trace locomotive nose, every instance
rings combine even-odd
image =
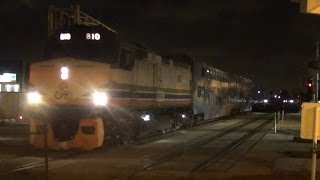
[[[47,104],[86,105],[90,106],[106,104],[108,101],[108,96],[105,94],[101,94],[106,91],[101,91],[100,88],[105,86],[108,84],[110,75],[110,65],[105,63],[95,62],[79,59],[64,57],[66,58],[59,58],[32,64],[30,70],[30,81],[31,86],[30,90],[33,92],[38,92],[41,96],[42,102]],[[99,94],[92,95],[96,91],[101,93]],[[33,99],[35,100],[35,95]]]

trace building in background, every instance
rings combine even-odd
[[[17,81],[17,73],[15,72],[11,72],[13,73],[4,73],[0,74],[0,92],[20,92],[20,88],[21,86],[20,82]]]
[[[17,59],[6,59],[0,58],[0,92],[21,92],[23,91],[23,87],[27,76],[28,68],[26,64],[26,63],[21,60]]]
[[[28,66],[21,60],[15,59],[10,59],[0,58],[0,121],[13,121],[15,122],[20,121],[24,121],[23,110],[25,106],[25,96],[24,91],[25,87],[24,86],[27,75],[28,70]]]

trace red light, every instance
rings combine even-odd
[[[308,88],[312,88],[313,84],[313,79],[309,78],[311,79],[309,79],[306,81],[306,85]]]

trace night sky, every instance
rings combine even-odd
[[[148,48],[160,53],[186,53],[207,61],[212,65],[223,70],[240,74],[253,80],[257,85],[267,88],[288,89],[299,88],[299,79],[303,78],[306,71],[306,63],[315,56],[315,42],[320,39],[320,16],[301,14],[299,10],[299,4],[292,3],[288,0],[184,0],[80,0],[81,10],[104,22],[118,31],[122,40],[139,42]],[[1,24],[0,33],[0,56],[4,68],[9,60],[22,59],[30,61],[40,58],[46,38],[47,8],[50,3],[58,7],[69,7],[71,1],[65,0],[50,1],[40,0],[1,0],[0,5]]]

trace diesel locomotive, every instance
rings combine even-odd
[[[56,30],[48,41],[44,58],[31,64],[30,68],[28,97],[28,115],[30,119],[30,143],[36,147],[42,148],[46,146],[50,149],[79,149],[90,150],[101,146],[105,143],[117,140],[125,143],[158,131],[164,132],[194,125],[207,120],[251,110],[251,92],[253,85],[252,81],[235,74],[225,72],[184,55],[168,55],[164,56],[151,51],[137,43],[120,43],[118,33],[99,26],[91,26],[79,24],[75,24],[70,26]]]

